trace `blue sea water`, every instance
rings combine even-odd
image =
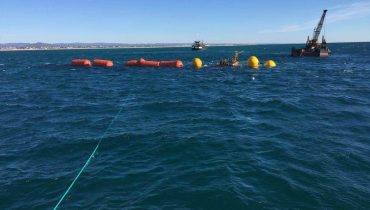
[[[185,48],[41,51],[0,52],[0,209],[52,209],[85,162],[101,137],[103,141],[97,153],[61,205],[61,209],[370,209],[370,43],[330,44],[333,54],[330,58],[293,58],[289,56],[291,45],[268,45],[225,47],[212,47],[205,51],[195,52]],[[246,68],[220,68],[214,66],[219,58],[233,56],[234,50],[244,51],[239,58],[244,62],[251,55],[257,55],[261,61],[273,58],[279,66],[273,70],[262,67],[257,71]],[[151,60],[167,60],[182,59],[186,67],[181,70],[170,68],[128,68],[123,66],[124,61],[141,58]],[[70,66],[69,61],[74,58],[93,58],[112,59],[115,63],[114,68],[79,68]],[[199,57],[210,66],[199,71],[191,68],[191,59]],[[113,124],[107,129],[115,116]]]

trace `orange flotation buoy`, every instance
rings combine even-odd
[[[74,59],[73,61],[72,59],[71,65],[74,66],[79,66],[90,67],[91,65],[91,64],[90,60],[86,59]]]
[[[147,67],[159,67],[160,63],[161,62],[155,61],[146,61],[145,59],[141,58],[138,62],[140,66]]]
[[[106,60],[96,59],[94,60],[93,61],[93,66],[107,67],[111,67],[113,66],[113,62],[109,60]]]
[[[131,60],[126,62],[125,65],[127,66],[131,66],[148,67],[171,67],[182,68],[183,66],[183,65],[182,61],[178,60],[174,61],[148,61],[142,58],[139,60]]]
[[[161,67],[169,67],[182,68],[183,66],[183,65],[182,61],[178,60],[174,61],[161,61],[160,64]]]
[[[146,61],[146,60],[142,58],[139,60],[131,60],[126,62],[125,65],[127,66],[131,66],[148,67],[159,67],[160,63],[161,62],[155,61]]]
[[[129,61],[128,61],[124,64],[127,66],[139,66],[139,61],[137,60],[131,60]]]

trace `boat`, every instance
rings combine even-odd
[[[208,48],[209,47],[205,44],[204,43],[203,41],[194,41],[193,45],[192,46],[192,50],[203,50]]]
[[[329,48],[324,35],[322,37],[322,41],[320,44],[318,40],[324,23],[325,17],[328,10],[324,10],[320,20],[316,28],[314,29],[313,38],[308,37],[306,44],[306,46],[302,48],[292,48],[291,52],[291,56],[296,57],[308,56],[313,57],[326,57],[330,56],[331,52]]]

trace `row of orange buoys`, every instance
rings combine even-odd
[[[170,61],[148,61],[142,58],[138,60],[131,60],[126,62],[125,65],[128,66],[149,67],[167,67],[182,68],[184,63],[180,60]],[[93,66],[106,67],[112,67],[113,65],[113,61],[107,60],[96,59],[91,62],[90,60],[86,59],[75,59],[70,63],[74,66],[78,66],[89,67]]]

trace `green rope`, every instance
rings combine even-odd
[[[95,148],[87,160],[84,165],[80,170],[77,175],[69,186],[68,188],[60,199],[56,205],[53,209],[54,210],[56,210],[59,206],[70,191],[75,183],[78,179],[82,173],[88,165],[98,149],[103,139],[110,128],[123,110],[123,106],[121,106],[120,110],[112,120],[107,128],[101,137],[100,137],[98,142]]]

